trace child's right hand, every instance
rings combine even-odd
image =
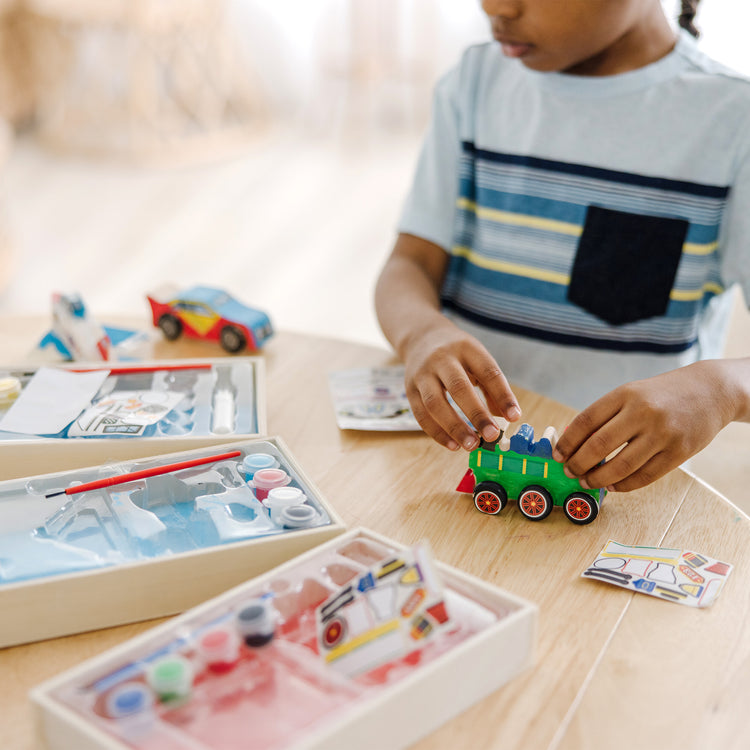
[[[470,452],[479,444],[477,435],[456,412],[446,397],[448,393],[485,440],[496,440],[500,433],[492,415],[500,415],[511,421],[519,420],[521,411],[506,379],[495,360],[479,341],[457,327],[441,313],[439,291],[450,256],[439,245],[413,235],[399,234],[394,248],[379,277],[375,298],[379,321],[385,334],[405,364],[406,393],[415,417],[424,431],[439,443],[453,450],[463,447]],[[483,403],[473,386],[479,386],[488,403]]]
[[[492,415],[501,415],[509,421],[516,421],[522,416],[517,401],[502,371],[494,359],[480,342],[445,319],[441,324],[414,338],[404,355],[406,393],[415,417],[424,431],[439,443],[452,450],[462,447],[469,452],[479,445],[478,436],[456,411],[446,397],[448,393],[485,440],[492,441],[498,438],[500,430]],[[473,386],[478,386],[485,395],[486,406]]]

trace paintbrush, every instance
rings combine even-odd
[[[67,368],[78,373],[84,373],[108,370],[111,375],[121,375],[143,373],[154,373],[164,371],[201,370],[211,369],[214,366],[210,363],[195,363],[181,364],[162,364],[143,366],[128,366],[116,368],[108,367],[82,368]]]
[[[45,499],[65,494],[70,495],[99,489],[168,473],[176,472],[185,469],[237,457],[242,455],[241,451],[236,450],[229,452],[211,456],[193,459],[171,464],[164,465],[118,475],[73,486],[45,495]]]

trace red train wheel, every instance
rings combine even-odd
[[[537,521],[546,518],[550,513],[553,507],[553,502],[550,493],[544,488],[540,486],[529,486],[524,489],[519,496],[518,501],[519,510],[527,519]]]
[[[493,515],[498,514],[505,506],[507,502],[507,494],[504,488],[500,484],[493,482],[486,481],[478,483],[473,494],[475,507],[482,513]]]
[[[564,511],[569,520],[574,523],[580,525],[591,523],[598,516],[598,505],[590,495],[580,492],[575,492],[568,496],[564,504]]]

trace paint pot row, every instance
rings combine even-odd
[[[179,654],[171,654],[154,661],[145,672],[145,681],[129,681],[118,686],[106,696],[105,711],[110,718],[123,719],[150,711],[156,702],[179,704],[189,699],[196,674],[196,665],[215,674],[223,674],[229,672],[240,662],[243,645],[252,650],[264,647],[274,639],[276,623],[273,609],[267,599],[252,599],[238,610],[232,622],[215,626],[202,634],[195,643],[195,661]]]
[[[256,498],[268,508],[272,523],[287,528],[305,528],[315,525],[318,520],[318,514],[315,509],[306,503],[307,498],[300,488],[288,486],[292,479],[284,470],[279,467],[279,463],[271,454],[255,453],[247,455],[242,463],[242,470],[249,485],[254,489]]]

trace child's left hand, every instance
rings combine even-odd
[[[644,380],[628,383],[612,391],[578,414],[559,439],[553,455],[556,460],[564,462],[566,475],[578,477],[587,487],[605,487],[610,490],[629,491],[645,486],[677,467],[707,445],[724,426],[740,416],[742,393],[737,387],[731,362],[739,364],[746,360],[706,360]],[[604,459],[622,446],[622,450],[603,464]]]

